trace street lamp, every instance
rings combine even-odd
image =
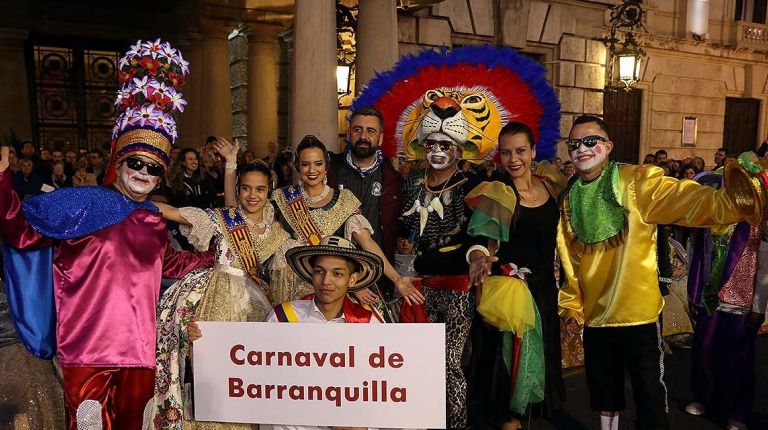
[[[603,39],[608,48],[609,59],[608,64],[608,72],[609,82],[617,81],[623,83],[625,91],[630,91],[633,84],[639,80],[641,63],[645,53],[639,46],[632,30],[642,27],[642,20],[644,12],[638,0],[625,0],[611,9],[611,35]],[[620,48],[616,46],[620,41],[617,37],[618,29],[626,29],[625,39],[622,43]]]
[[[356,13],[356,7],[350,7],[346,6],[339,0],[337,0],[336,6],[337,42],[337,62],[336,71],[337,93],[340,108],[342,98],[352,93],[351,84],[352,77],[356,55],[356,42],[355,44],[357,22]]]
[[[639,80],[641,62],[644,54],[639,48],[633,34],[629,32],[622,48],[614,54],[618,62],[619,68],[619,81],[625,85],[626,89],[630,89],[632,84]]]
[[[336,71],[337,93],[340,98],[346,95],[350,94],[350,84],[352,68],[351,65],[343,61],[337,63]]]

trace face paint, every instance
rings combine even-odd
[[[118,182],[120,183],[118,187],[128,192],[128,196],[136,200],[142,199],[153,190],[159,181],[161,177],[149,175],[146,171],[148,169],[144,166],[141,171],[136,171],[129,168],[126,163],[120,163],[118,170]]]
[[[453,164],[456,160],[458,156],[458,147],[454,141],[448,136],[440,132],[430,133],[423,143],[425,150],[425,158],[432,168],[436,170],[441,170],[446,168]]]
[[[428,162],[433,169],[440,170],[444,169],[453,164],[457,157],[457,146],[453,145],[446,151],[441,150],[438,145],[434,145],[426,154],[426,158]]]
[[[576,150],[569,152],[570,159],[577,170],[582,171],[589,171],[603,163],[607,157],[607,152],[603,143],[599,143],[591,149],[581,144]]]
[[[582,178],[589,180],[593,179],[598,175],[607,161],[613,145],[597,124],[592,122],[585,123],[574,125],[570,132],[568,141],[566,141],[569,157],[572,162],[574,167]]]

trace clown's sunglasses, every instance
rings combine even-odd
[[[569,151],[573,151],[577,150],[582,143],[586,148],[591,148],[595,146],[600,142],[608,142],[608,139],[598,135],[592,135],[581,138],[572,138],[565,141],[566,146]]]
[[[127,166],[132,170],[139,172],[146,166],[147,168],[147,172],[149,175],[158,177],[163,175],[165,170],[161,165],[144,161],[140,159],[132,157],[130,157],[125,160]]]
[[[440,151],[445,152],[449,150],[452,145],[452,142],[446,141],[441,141],[428,139],[424,141],[422,145],[426,151],[433,149],[437,145]]]

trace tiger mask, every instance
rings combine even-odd
[[[421,159],[425,157],[425,151],[422,145],[425,137],[434,132],[442,132],[454,139],[462,148],[463,158],[477,162],[483,161],[480,154],[490,154],[496,143],[496,139],[506,117],[506,112],[500,112],[493,101],[496,97],[483,87],[463,88],[450,88],[444,87],[428,90],[421,99],[414,103],[413,107],[405,112],[402,130],[403,142],[408,142],[403,149],[406,156],[412,159]]]

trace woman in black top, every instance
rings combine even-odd
[[[470,276],[477,284],[482,282],[483,265],[491,264],[491,274],[495,276],[510,274],[510,264],[516,266],[518,272],[528,272],[525,281],[540,315],[544,357],[544,380],[543,402],[531,405],[535,415],[549,415],[564,398],[564,387],[561,371],[560,321],[557,306],[558,291],[554,270],[556,236],[559,214],[554,188],[544,178],[532,174],[532,165],[535,154],[534,140],[530,129],[522,123],[510,123],[501,130],[499,138],[500,167],[502,171],[500,181],[514,192],[516,202],[509,226],[508,240],[489,240],[489,249],[497,245],[494,257],[471,256]],[[505,333],[477,318],[473,327],[472,340],[472,362],[470,368],[470,421],[474,428],[490,428],[515,429],[521,427],[521,413],[511,410],[511,375],[505,362]],[[541,397],[531,396],[532,403]]]
[[[172,205],[178,207],[187,207],[191,206],[203,209],[212,208],[216,195],[216,187],[215,183],[210,176],[203,174],[201,167],[200,158],[198,154],[194,149],[186,148],[181,151],[171,167],[169,174],[169,185]]]

